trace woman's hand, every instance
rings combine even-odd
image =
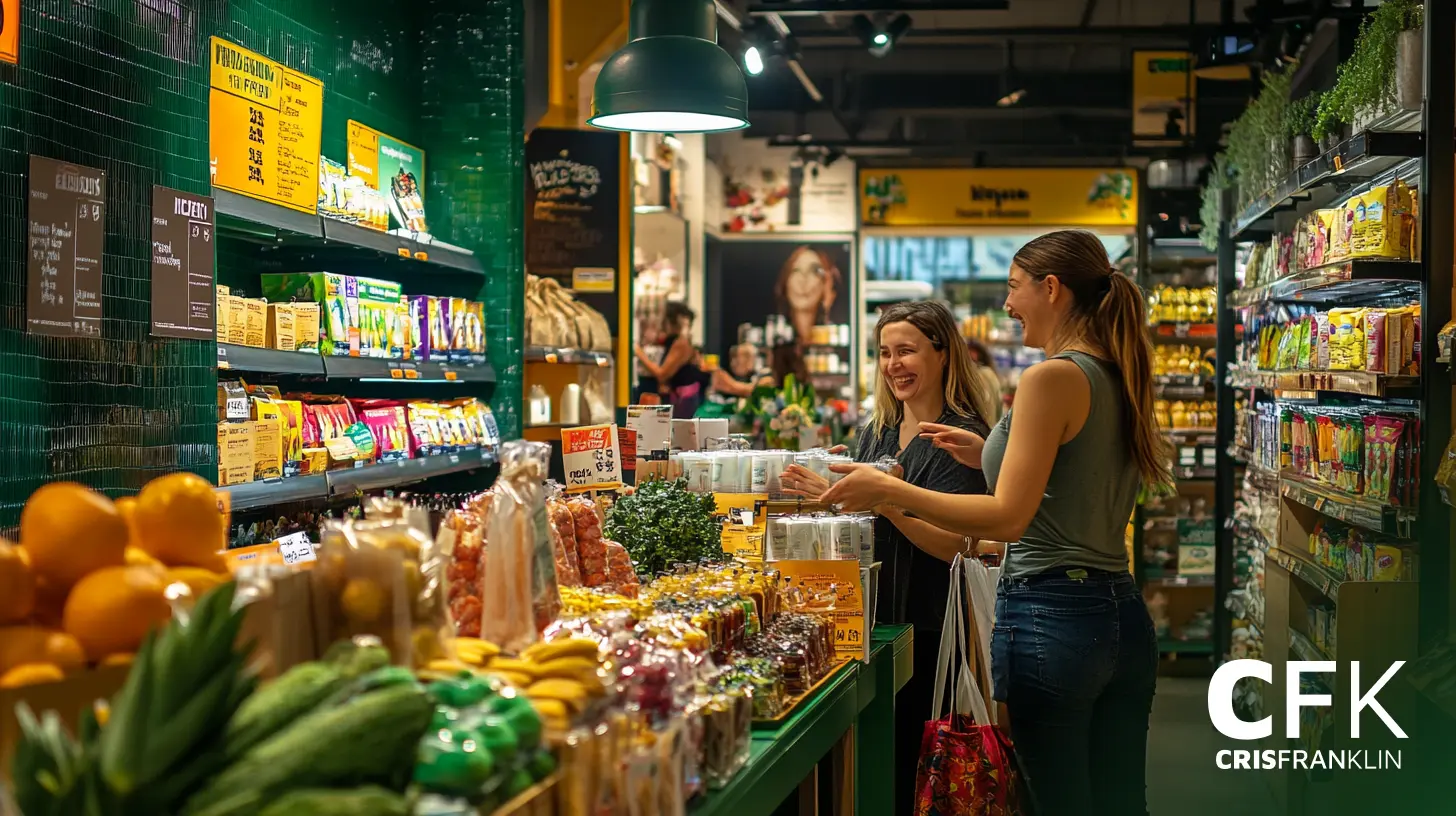
[[[797,464],[788,466],[781,477],[781,483],[786,494],[817,501],[829,487],[829,483],[827,479]]]
[[[833,472],[845,475],[820,497],[821,501],[850,512],[868,511],[884,503],[889,490],[898,479],[868,464],[857,463],[831,466]]]
[[[959,463],[974,469],[981,469],[981,458],[985,440],[978,435],[964,429],[933,423],[923,422],[919,424],[921,437],[931,442],[933,446],[946,451]]]

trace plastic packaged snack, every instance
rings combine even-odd
[[[457,636],[480,637],[482,605],[480,595],[480,569],[484,545],[481,519],[474,513],[463,510],[451,510],[442,518],[436,541],[440,550],[448,560],[446,576],[449,611]]]
[[[604,545],[606,553],[607,583],[615,588],[618,594],[636,598],[640,584],[629,554],[622,545],[614,541],[605,541]]]
[[[582,578],[579,565],[574,523],[571,511],[558,492],[547,500],[547,511],[556,566],[558,583],[562,586],[582,586]]]
[[[600,586],[607,583],[606,549],[601,527],[601,522],[595,502],[591,499],[582,497],[569,500],[568,505],[571,511],[575,528],[579,564],[583,584],[588,587]]]
[[[444,560],[424,530],[428,525],[427,514],[413,509],[402,519],[325,521],[316,565],[310,573],[314,602],[314,617],[319,643],[327,644],[363,635],[374,635],[388,648],[396,665],[423,666],[433,659],[452,658],[449,635],[454,630],[449,618]]]
[[[491,508],[486,528],[487,546],[482,568],[482,637],[500,645],[504,650],[519,651],[534,642],[559,612],[560,600],[548,522],[545,491],[542,484],[548,470],[550,447],[539,443],[512,442],[502,446],[500,475],[492,490]]]

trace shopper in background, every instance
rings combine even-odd
[[[757,346],[747,343],[734,345],[730,351],[727,369],[717,368],[711,372],[711,390],[708,398],[718,402],[730,403],[750,396],[756,387],[766,384],[772,386],[773,378],[759,369]]]
[[[1146,814],[1145,755],[1158,658],[1153,624],[1128,567],[1123,535],[1141,484],[1156,487],[1170,483],[1170,452],[1154,418],[1150,347],[1145,335],[1144,302],[1137,285],[1111,267],[1101,240],[1086,231],[1059,231],[1029,241],[1014,257],[1005,309],[1023,324],[1025,345],[1045,349],[1048,360],[1025,371],[1014,406],[983,441],[955,428],[930,432],[936,447],[961,461],[982,463],[992,494],[952,497],[862,466],[836,467],[847,473],[822,499],[854,511],[890,504],[964,536],[1010,541],[1000,581],[992,646],[994,697],[1007,705],[1012,738],[1040,816]]]
[[[985,493],[986,485],[982,472],[959,464],[948,451],[937,448],[920,435],[920,423],[930,421],[983,436],[987,433],[986,410],[972,363],[949,310],[938,302],[899,303],[883,311],[875,329],[879,358],[873,414],[858,446],[857,461],[871,463],[886,457],[897,459],[906,482],[936,495]],[[910,813],[914,800],[914,782],[925,722],[931,719],[939,640],[949,594],[949,562],[973,546],[974,539],[932,524],[900,509],[875,502],[863,508],[877,510],[875,556],[882,564],[877,599],[878,622],[914,625],[914,673],[896,701],[896,812]],[[793,494],[815,499],[829,487],[827,480],[795,464],[782,476],[786,487]]]
[[[985,395],[986,403],[990,412],[986,418],[989,423],[997,423],[1005,411],[1000,377],[987,348],[980,341],[968,337],[966,344],[971,357],[976,364],[978,381]]]
[[[640,346],[635,347],[635,353],[642,367],[657,384],[658,392],[664,401],[672,405],[674,418],[692,418],[702,398],[701,372],[695,362],[696,352],[690,338],[691,328],[696,314],[682,302],[673,301],[667,304],[663,316],[664,352],[659,360],[652,360]]]

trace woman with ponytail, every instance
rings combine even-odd
[[[1024,372],[1013,407],[984,439],[954,428],[922,427],[932,442],[966,464],[983,468],[990,495],[949,495],[920,489],[864,465],[835,467],[846,474],[822,499],[852,511],[890,506],[967,537],[1009,542],[999,587],[992,650],[994,697],[1007,706],[1012,738],[1039,816],[1146,814],[1144,754],[1159,657],[1154,627],[1130,571],[1123,537],[1140,487],[1170,483],[1170,451],[1154,419],[1150,345],[1146,339],[1143,297],[1134,282],[1112,269],[1101,239],[1086,231],[1059,231],[1027,243],[1012,260],[1006,311],[1023,325],[1024,345],[1043,348],[1048,359]]]

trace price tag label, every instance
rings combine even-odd
[[[411,380],[419,379],[420,375],[419,370],[411,368],[409,369],[404,369],[404,378]]]
[[[397,250],[397,254],[401,257],[406,258],[410,258],[411,254],[409,249],[404,247],[398,247]]]
[[[604,355],[599,355],[596,359],[596,363],[599,368],[607,368],[611,362],[610,358]]]
[[[390,370],[390,375],[392,379],[404,379],[405,373],[400,369],[396,368]]]
[[[316,561],[316,556],[313,543],[309,540],[307,532],[299,532],[282,537],[275,541],[280,556],[284,563],[291,566],[297,564]]]
[[[449,370],[444,371],[444,378],[448,381],[456,381],[458,376],[457,372]]]
[[[428,256],[427,252],[423,251],[418,251],[414,253],[414,259],[421,261],[428,261]]]
[[[618,426],[611,424],[561,429],[563,463],[568,490],[575,492],[616,489],[622,486],[622,466]]]

